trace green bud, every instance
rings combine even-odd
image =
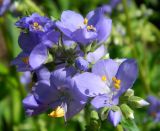
[[[128,105],[124,104],[123,103],[120,107],[123,114],[126,118],[134,119],[134,112]]]
[[[123,103],[121,104],[126,103],[127,103],[129,98],[130,97],[134,95],[134,90],[130,89],[128,89],[123,96],[120,97],[120,103]]]
[[[143,99],[139,97],[135,96],[131,96],[128,100],[128,103],[132,106],[136,108],[141,108],[141,107],[149,105],[149,103]]]
[[[102,121],[106,119],[107,119],[110,108],[106,107],[105,107],[101,109],[100,112],[100,117]]]
[[[112,110],[115,112],[120,110],[121,109],[117,106],[112,106],[111,109]]]
[[[90,118],[95,120],[99,120],[99,118],[98,114],[94,109],[92,112],[91,110]]]
[[[124,96],[125,96],[129,97],[134,96],[134,90],[130,89],[129,89],[125,92]]]

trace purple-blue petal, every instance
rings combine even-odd
[[[50,47],[51,48],[55,43],[56,45],[59,40],[60,34],[60,33],[56,31],[53,30],[45,34],[42,38],[42,43],[48,47]]]
[[[101,7],[104,13],[107,14],[108,13],[109,15],[112,11],[112,7],[108,4],[104,5]]]
[[[51,86],[54,85],[59,89],[62,90],[60,89],[64,90],[62,89],[68,87],[68,83],[72,82],[71,78],[76,72],[75,68],[71,67],[67,68],[62,67],[57,69],[55,69],[51,74],[51,78],[50,76],[51,82]]]
[[[112,125],[116,127],[119,123],[121,121],[122,115],[121,111],[120,110],[116,111],[114,111],[110,110],[108,116],[108,120],[112,123],[110,124],[114,124]]]
[[[40,44],[36,46],[32,51],[29,58],[29,62],[32,68],[35,69],[39,67],[47,60],[48,56],[48,51],[46,46],[42,44]]]
[[[26,52],[31,52],[36,45],[39,44],[40,40],[39,36],[35,33],[32,32],[26,33],[21,32],[21,33],[18,39],[18,42],[21,49]]]
[[[58,21],[56,23],[57,28],[62,32],[65,34],[63,35],[65,35],[70,38],[71,38],[72,31],[68,28],[67,29],[67,25],[66,27],[62,22]]]
[[[36,100],[33,94],[29,94],[26,98],[23,99],[23,106],[29,108],[37,108],[39,105]]]
[[[65,35],[63,35],[62,38],[63,43],[66,48],[71,48],[75,43],[75,41],[74,41],[70,38]]]
[[[77,59],[76,57],[75,63],[76,67],[80,70],[85,71],[87,71],[89,67],[89,65],[88,61],[87,61],[82,57],[78,57]]]
[[[112,82],[112,78],[115,77],[116,74],[119,66],[115,61],[111,59],[106,59],[108,60],[102,60],[98,61],[95,65],[93,65],[92,69],[92,73],[93,73],[100,76],[100,77],[104,76],[106,77],[106,81],[108,85],[109,86],[110,86]]]
[[[19,28],[25,29],[29,28],[29,24],[27,23],[26,22],[26,18],[28,17],[22,17],[22,18],[18,20],[15,24],[15,26],[17,26]]]
[[[100,95],[95,97],[91,102],[92,106],[96,109],[102,108],[103,107],[110,107],[114,105],[116,105],[116,103],[113,103],[111,95],[104,94],[106,95]]]
[[[91,42],[96,39],[97,35],[97,33],[93,31],[89,31],[85,28],[81,29],[82,28],[78,29],[74,32],[71,34],[71,36],[73,39],[75,41],[81,44],[81,45],[85,45],[90,43]]]
[[[50,73],[48,69],[46,67],[42,66],[41,67],[36,70],[35,69],[36,75],[38,80],[49,80],[50,78]]]
[[[92,97],[102,94],[108,93],[109,91],[109,89],[101,79],[100,77],[92,73],[86,72],[87,73],[80,74],[73,77],[73,80],[74,78],[76,88],[78,88],[81,93],[87,96]]]
[[[118,70],[116,76],[117,79],[121,80],[120,89],[117,94],[116,97],[119,97],[120,96],[126,91],[133,86],[134,83],[137,78],[138,74],[138,67],[137,62],[133,59],[128,59],[126,60],[120,65]]]
[[[51,88],[49,81],[43,80],[41,82],[40,80],[37,84],[36,82],[33,93],[37,101],[42,104],[46,105],[51,103],[52,102],[57,100],[58,98],[59,93],[58,92],[55,86],[54,88],[53,85]]]
[[[98,36],[97,37],[98,42],[101,43],[106,41],[109,36],[111,32],[112,26],[112,20],[103,16],[101,16],[101,17],[97,23],[96,23],[95,27],[97,31]]]
[[[85,104],[85,103],[82,104],[81,102],[76,100],[73,100],[69,102],[67,106],[66,120],[70,119],[72,117],[78,113],[84,108]]]
[[[89,18],[88,25],[93,25],[94,27],[103,15],[104,17],[104,13],[102,9],[103,8],[98,8],[94,10],[89,12],[87,15],[88,20]]]
[[[83,24],[84,18],[79,14],[73,11],[67,10],[65,11],[63,11],[61,17],[61,22],[64,24],[66,24],[64,25],[72,31],[75,31],[77,28]]]
[[[99,43],[101,43],[105,41],[106,41],[106,40],[110,34],[111,32],[112,23],[111,19],[105,17],[103,8],[97,8],[96,10],[89,12],[89,14],[87,16],[89,20],[88,23],[88,25],[93,25],[96,29],[97,35],[97,39]]]
[[[99,60],[105,55],[106,55],[107,52],[105,47],[106,46],[102,45],[93,52],[88,53],[86,58],[88,62],[93,63],[95,63]]]

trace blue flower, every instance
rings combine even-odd
[[[108,119],[111,123],[112,124],[116,127],[119,123],[121,121],[122,115],[121,111],[120,110],[116,111],[114,111],[110,110],[108,114]]]
[[[34,89],[31,94],[30,94],[23,100],[23,104],[27,114],[31,116],[32,115],[36,115],[41,113],[44,112],[49,109],[53,110],[49,115],[49,116],[54,117],[60,117],[64,116],[65,120],[68,120],[83,109],[87,100],[87,97],[80,93],[78,89],[76,88],[74,88],[74,83],[71,77],[75,74],[75,69],[71,67],[67,68],[66,68],[62,66],[51,73],[50,80],[50,82],[45,80],[42,80],[38,82],[37,83],[34,88]]]
[[[18,21],[15,23],[16,26],[23,29],[27,29],[32,32],[36,32],[37,33],[42,34],[46,32],[50,31],[55,27],[55,23],[51,20],[48,18],[44,16],[40,16],[39,14],[35,13],[31,14],[33,15],[27,17],[23,17]]]
[[[31,69],[36,69],[40,67],[43,63],[44,64],[48,57],[48,49],[52,47],[55,43],[56,45],[58,41],[60,36],[60,33],[56,31],[55,30],[53,27],[53,22],[46,17],[39,16],[39,15],[34,13],[29,17],[24,17],[17,22],[16,25],[19,27],[24,28],[28,28],[29,30],[30,31],[26,33],[22,32],[21,33],[18,40],[19,45],[23,51],[24,52],[28,54],[28,65],[33,68]],[[35,20],[36,21],[42,26],[44,26],[40,28],[43,28],[43,31],[38,29],[34,29],[32,24]],[[18,56],[17,58],[19,58]]]
[[[77,42],[82,45],[85,45],[90,43],[96,40],[100,43],[105,41],[108,37],[111,31],[111,25],[112,21],[104,16],[103,12],[101,8],[98,9],[90,12],[89,12],[85,19],[79,14],[73,11],[68,10],[63,12],[61,16],[61,21],[57,21],[56,24],[57,27],[67,36],[71,39]]]
[[[130,88],[131,88],[133,84],[137,77],[138,73],[138,68],[135,60],[131,59],[127,59],[123,61],[120,65],[116,62],[111,59],[107,59],[109,60],[101,60],[96,63],[92,68],[92,73],[87,73],[89,72],[83,73],[74,77],[76,87],[85,95],[91,97],[95,97],[91,102],[92,106],[97,109],[99,109],[103,107],[111,107],[115,105],[118,105],[119,101],[119,97],[126,91]]]

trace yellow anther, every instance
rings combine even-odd
[[[118,84],[122,83],[121,82],[121,80],[117,79],[116,82]]]
[[[91,26],[87,26],[87,30],[91,30]]]
[[[54,118],[57,117],[63,117],[65,113],[63,108],[59,106],[57,108],[49,114],[47,115]]]
[[[88,20],[89,19],[85,18],[83,23],[86,25],[88,24]]]
[[[20,59],[26,64],[29,64],[29,57],[24,57]]]
[[[112,79],[114,83],[114,87],[117,89],[120,89],[121,80],[120,80],[115,77],[112,78]]]
[[[88,27],[87,25],[87,30],[91,30],[96,31],[96,29],[93,25],[89,25]]]
[[[34,22],[33,25],[35,28],[39,27],[39,26],[38,22]]]
[[[33,25],[32,25],[34,30],[44,31],[42,26],[41,25],[40,26],[38,22],[34,22]]]
[[[116,83],[115,82],[114,86],[116,89],[120,89],[120,85]]]
[[[104,75],[101,77],[102,81],[106,81],[107,79],[105,75]]]
[[[112,79],[115,83],[117,79],[116,78],[116,77],[113,77]]]

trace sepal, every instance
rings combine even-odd
[[[125,117],[130,119],[134,119],[134,112],[127,104],[123,104],[119,106],[121,107],[120,108],[122,112]]]
[[[102,121],[106,119],[107,119],[110,108],[106,107],[100,109],[100,114],[99,112],[100,116],[100,117]]]
[[[136,108],[140,108],[144,106],[148,106],[150,104],[148,102],[141,98],[137,96],[131,96],[128,100],[128,102],[132,107]]]
[[[98,113],[94,110],[92,110],[90,116],[90,118],[95,120],[99,120],[99,118]]]

